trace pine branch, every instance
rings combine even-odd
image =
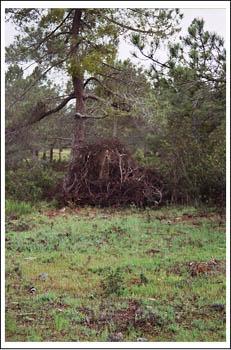
[[[29,124],[31,124],[39,121],[50,115],[55,113],[62,109],[70,100],[75,98],[75,95],[73,91],[69,96],[64,99],[59,105],[52,109],[48,111],[44,111],[43,113],[37,115],[37,117],[33,119],[32,120]]]
[[[148,30],[141,29],[139,28],[135,28],[129,25],[127,25],[123,23],[121,23],[117,21],[112,18],[110,18],[106,16],[102,16],[104,19],[115,24],[124,29],[125,29],[135,32],[146,34],[152,34],[159,35],[163,33],[161,32],[156,32],[150,29]]]
[[[155,63],[165,68],[170,68],[170,66],[168,64],[164,63],[161,62],[155,59],[154,59],[152,55],[148,55],[144,53],[142,49],[139,47],[138,48],[139,50],[142,55],[147,58],[151,60]]]
[[[38,50],[40,46],[50,38],[59,28],[63,25],[74,9],[71,9],[66,16],[62,21],[56,28],[40,41],[40,42],[35,48],[35,50]]]
[[[70,100],[75,98],[75,95],[73,91],[69,96],[64,99],[59,105],[54,108],[49,110],[49,111],[42,110],[42,108],[41,107],[38,111],[34,111],[34,115],[32,119],[23,124],[16,125],[12,127],[6,128],[6,135],[9,135],[13,133],[21,132],[23,128],[24,128],[36,123],[36,122],[40,121],[46,117],[57,112],[63,108]]]
[[[18,98],[17,100],[12,102],[9,106],[9,108],[14,106],[17,103],[22,100],[23,97],[30,91],[32,87],[34,87],[36,83],[44,77],[45,77],[48,72],[55,67],[56,67],[65,62],[68,58],[70,54],[70,52],[65,59],[63,59],[57,62],[52,65],[46,70],[31,84],[29,86]]]
[[[101,85],[103,89],[113,95],[118,95],[110,89],[101,82],[98,78],[94,77],[91,77],[87,79],[84,84],[84,89],[90,81],[94,81]]]

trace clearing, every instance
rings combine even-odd
[[[6,341],[174,341],[225,341],[225,255],[226,251],[225,218],[210,210],[205,212],[191,207],[167,207],[156,210],[149,209],[141,210],[132,208],[122,210],[87,208],[52,210],[46,210],[10,219],[6,222]]]

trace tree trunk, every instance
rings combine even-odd
[[[113,124],[113,138],[116,138],[117,137],[118,123],[117,117],[114,117]]]
[[[72,77],[73,86],[76,100],[76,113],[84,114],[85,110],[85,104],[83,96],[84,94],[84,74],[81,70],[81,67],[75,67],[74,71],[79,73],[75,73]],[[75,121],[74,132],[72,144],[72,155],[71,159],[75,160],[78,155],[79,150],[84,142],[85,138],[85,121],[80,118],[76,118]],[[81,22],[82,10],[80,9],[76,9],[74,15],[72,27],[72,43],[71,47],[72,53],[77,65],[78,59],[78,46],[79,34],[81,26]]]
[[[62,158],[61,156],[62,152],[62,148],[59,148],[59,162],[61,162]]]
[[[50,162],[53,162],[53,147],[51,147],[50,150],[49,158]]]
[[[46,160],[47,156],[46,158],[46,153],[47,152],[43,151],[42,159],[45,160]]]
[[[33,161],[36,161],[38,158],[38,151],[34,150],[32,150],[32,157]]]
[[[74,125],[74,132],[72,142],[71,153],[71,157],[68,172],[64,180],[63,188],[66,195],[70,194],[76,180],[76,177],[74,173],[74,167],[79,155],[79,152],[85,140],[85,122],[84,118],[76,117]],[[74,71],[79,73],[75,73],[72,77],[73,86],[76,100],[76,107],[75,109],[77,114],[84,115],[85,110],[84,93],[84,74],[81,70],[81,67],[75,67]],[[76,9],[74,15],[72,27],[72,42],[71,49],[74,60],[77,65],[78,59],[78,39],[81,26],[81,21],[82,9]]]
[[[75,120],[74,133],[72,143],[72,158],[74,158],[75,159],[78,155],[79,151],[84,143],[85,139],[85,120],[82,118],[77,117]],[[85,111],[85,103],[83,97],[84,93],[83,82],[83,78],[81,77],[74,77],[73,79],[73,83],[76,99],[76,113],[78,113],[84,115]]]

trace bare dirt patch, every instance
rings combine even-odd
[[[168,273],[172,273],[174,274],[181,275],[187,272],[193,277],[194,277],[202,275],[210,275],[222,273],[225,273],[225,265],[224,261],[218,260],[214,258],[208,261],[196,262],[198,261],[192,261],[185,264],[186,263],[181,263],[175,264],[171,267],[168,269]]]
[[[188,270],[190,274],[192,277],[200,275],[209,275],[218,273],[225,272],[225,266],[223,262],[219,261],[216,259],[211,259],[211,260],[204,262],[190,262],[188,265]]]
[[[156,313],[151,310],[147,310],[142,307],[138,301],[130,300],[126,308],[117,309],[109,308],[104,306],[97,317],[91,310],[85,308],[81,308],[78,310],[86,315],[84,323],[89,327],[95,329],[99,331],[104,328],[110,325],[114,325],[117,331],[125,332],[131,327],[139,328],[145,331],[151,330],[153,326],[161,326],[161,321],[160,317]]]

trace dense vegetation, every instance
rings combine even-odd
[[[144,10],[131,11],[125,9],[118,13],[114,10],[86,9],[78,15],[83,16],[81,29],[77,36],[73,28],[76,12],[72,10],[15,10],[11,9],[6,16],[23,30],[14,43],[7,48],[6,99],[6,134],[7,196],[17,199],[25,199],[35,201],[51,195],[50,191],[57,192],[56,184],[66,173],[65,182],[66,188],[72,184],[74,161],[81,147],[81,142],[88,143],[98,142],[102,138],[119,138],[130,150],[133,156],[140,164],[154,168],[162,175],[168,194],[167,201],[173,203],[205,203],[224,207],[225,203],[225,52],[223,39],[214,33],[205,30],[203,20],[195,19],[190,26],[186,37],[177,36],[181,15],[179,11],[155,10],[148,12]],[[144,57],[150,61],[150,68],[146,69],[127,60],[122,62],[117,59],[118,41],[120,37],[129,41],[134,45],[134,56],[140,58]],[[53,164],[53,149],[60,149],[60,161],[62,149],[71,149],[71,163],[69,167],[65,164],[58,166]],[[76,104],[61,109],[76,96],[71,86],[80,75],[85,88],[80,97],[76,99]],[[125,20],[124,25],[130,28],[128,22],[135,21],[139,24],[138,28],[131,28],[125,36],[124,31],[129,30],[117,24],[119,13]],[[164,44],[168,47],[166,62],[157,61],[156,54]],[[158,21],[159,33],[154,32],[150,29],[154,20]],[[78,37],[80,41],[77,51],[72,48],[73,42]],[[66,79],[62,85],[58,85],[57,75],[61,75]],[[49,63],[53,75],[42,69]],[[63,57],[64,44],[71,56]],[[107,45],[102,39],[104,35],[112,41]],[[94,34],[89,30],[90,26],[99,28]],[[79,113],[86,113],[84,118],[75,117]],[[79,110],[80,99],[84,112]],[[95,47],[91,42],[93,35],[95,40]],[[173,28],[169,31],[165,30],[165,26]],[[33,72],[25,75],[29,68]],[[61,63],[56,61],[61,58]]]

